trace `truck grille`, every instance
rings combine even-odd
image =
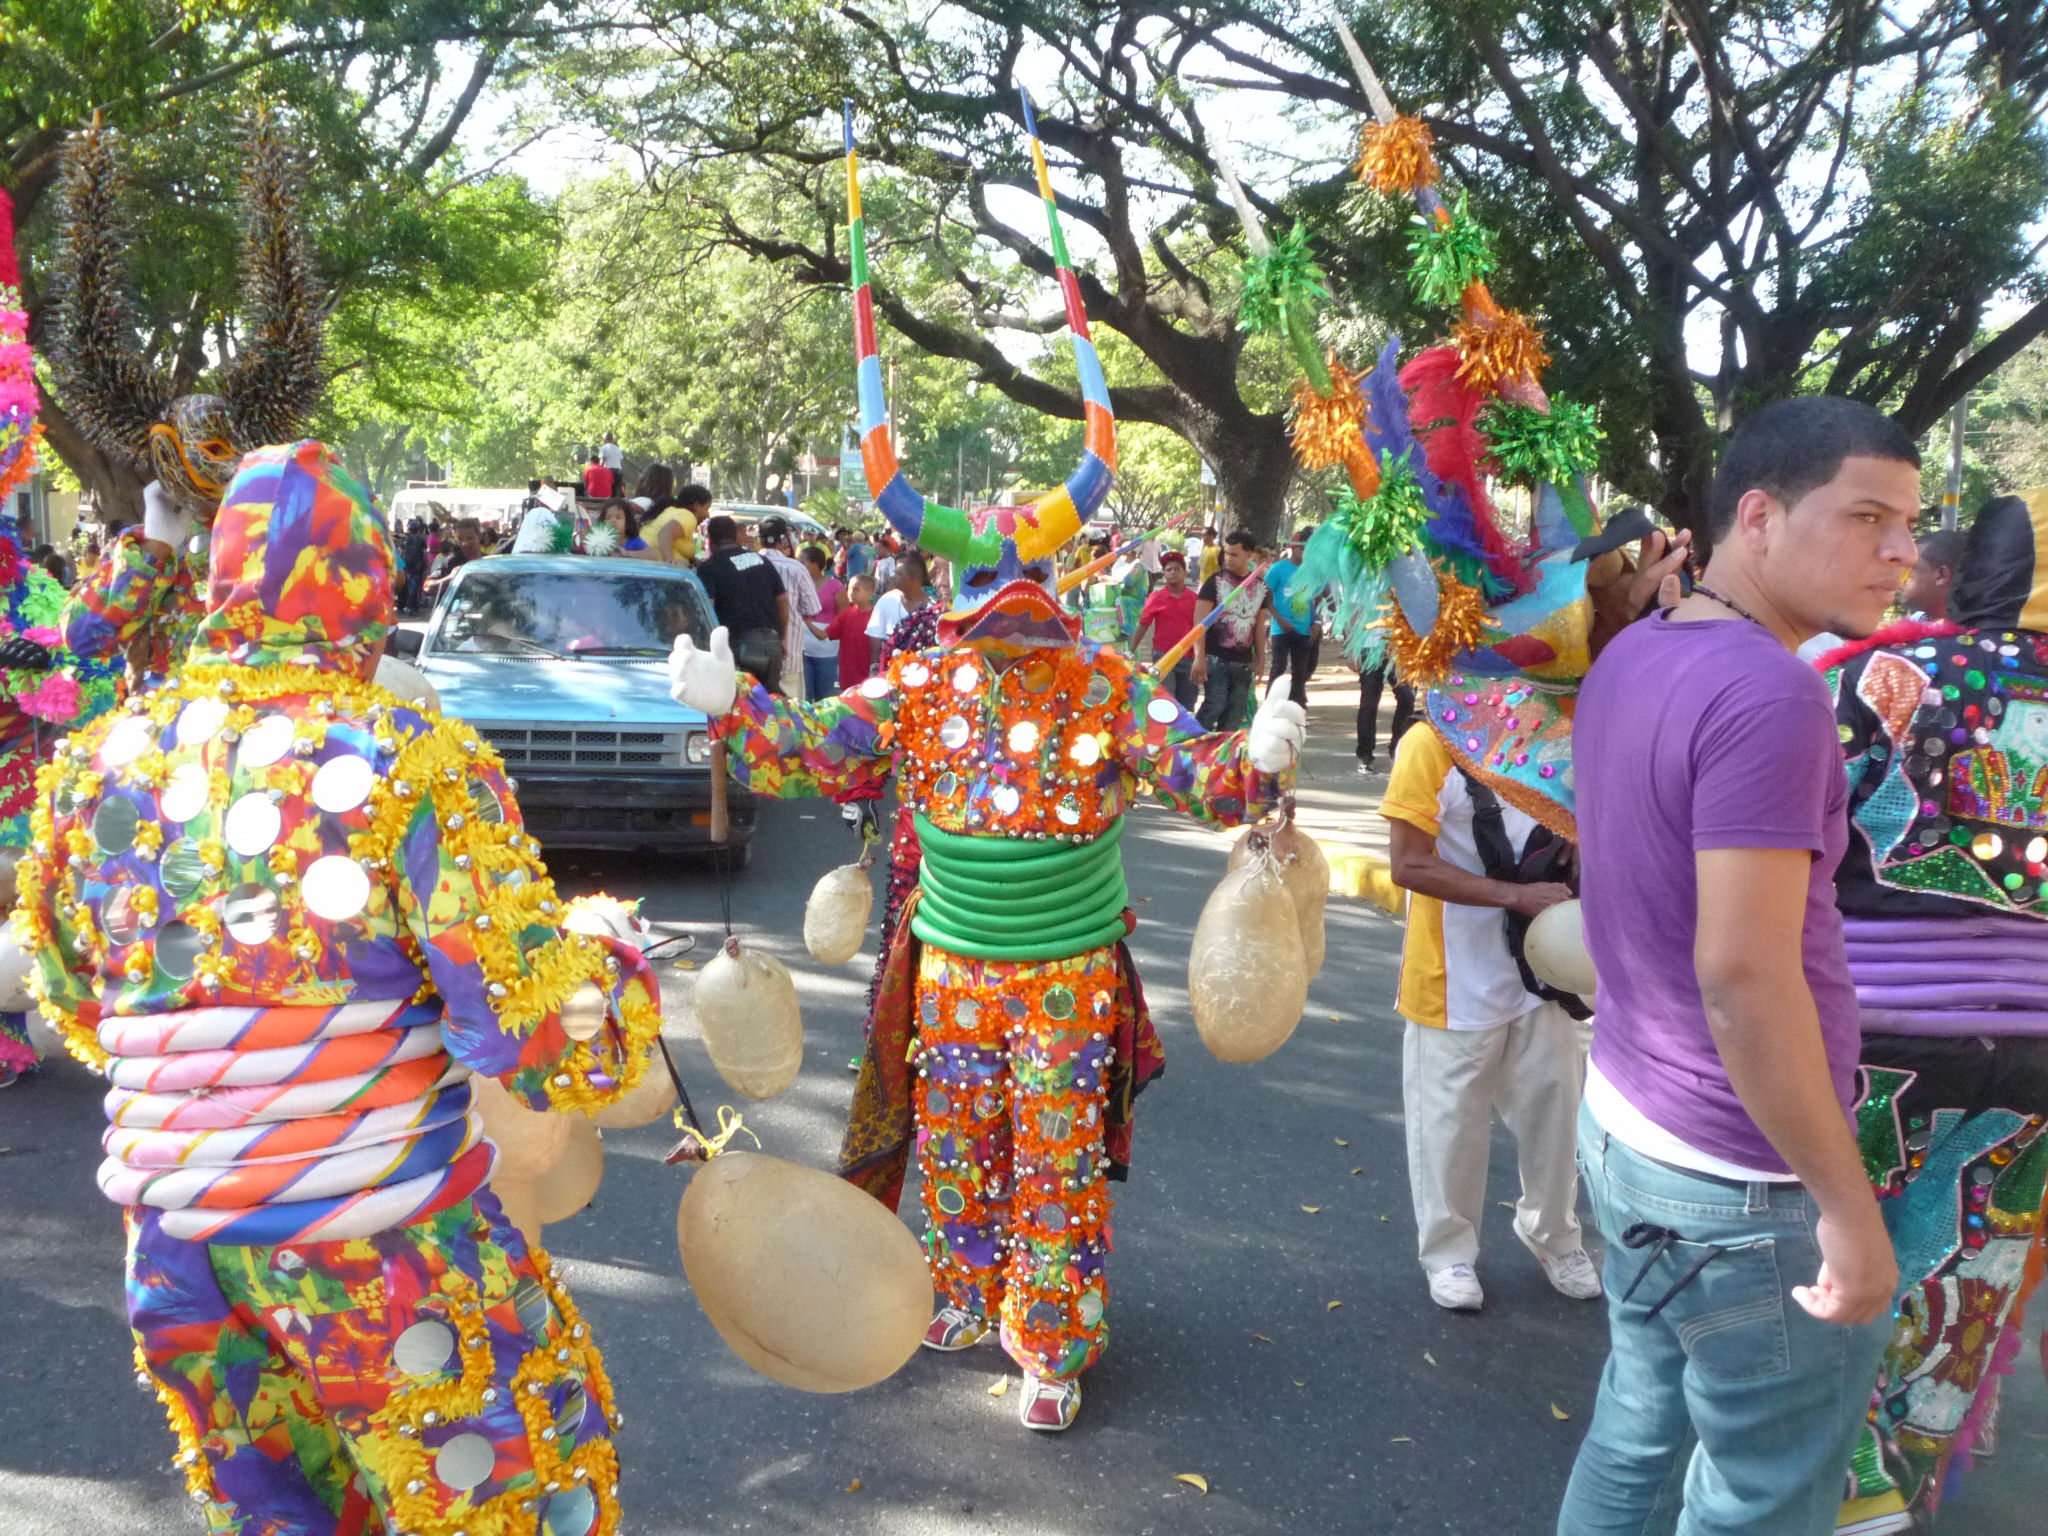
[[[681,766],[683,730],[655,724],[614,727],[545,727],[481,722],[477,729],[492,743],[510,769],[522,766],[639,769]]]

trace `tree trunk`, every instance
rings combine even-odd
[[[1278,414],[1255,414],[1241,409],[1225,421],[1207,410],[1191,413],[1188,421],[1175,425],[1197,448],[1216,475],[1221,511],[1218,521],[1221,534],[1236,528],[1246,529],[1268,547],[1277,543],[1286,511],[1288,494],[1297,467],[1284,417]]]
[[[143,480],[127,457],[110,455],[88,439],[62,408],[45,393],[39,416],[47,441],[74,476],[93,498],[99,520],[111,527],[125,526],[141,519]]]

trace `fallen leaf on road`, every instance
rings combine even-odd
[[[1496,1203],[1502,1208],[1512,1210],[1516,1209],[1515,1202],[1507,1201],[1497,1201]]]
[[[1269,1337],[1260,1333],[1254,1333],[1252,1336],[1255,1340],[1268,1343],[1274,1342]]]
[[[999,1379],[986,1390],[991,1397],[1002,1397],[1007,1393],[1010,1383],[1009,1378],[1005,1377]]]
[[[1137,897],[1136,902],[1140,904],[1148,903],[1153,899],[1149,897]]]
[[[1550,1406],[1550,1411],[1554,1418],[1561,1421],[1569,1420],[1571,1415],[1559,1407],[1553,1402]]]
[[[1349,1141],[1343,1138],[1335,1138],[1335,1144],[1340,1147],[1347,1147],[1350,1145]]]
[[[1351,1170],[1351,1172],[1354,1176],[1362,1174],[1364,1168],[1358,1167]]]
[[[1199,1492],[1205,1494],[1209,1491],[1209,1486],[1204,1476],[1196,1473],[1184,1473],[1175,1475],[1175,1480],[1186,1484],[1194,1488]]]
[[[1430,1352],[1424,1351],[1423,1357],[1427,1363],[1437,1367],[1438,1363]]]
[[[1404,1436],[1396,1436],[1391,1439],[1390,1443],[1412,1443],[1412,1437]]]
[[[1333,1013],[1328,1015],[1329,1020],[1333,1022],[1341,1021],[1341,1017],[1338,1013]]]
[[[696,963],[689,959],[685,958],[676,960],[674,965],[674,969],[679,970],[692,970],[696,969]]]
[[[1304,1388],[1306,1384],[1304,1380],[1293,1380],[1292,1384],[1298,1388]]]
[[[1314,1214],[1319,1212],[1322,1207],[1314,1205],[1303,1205],[1299,1208],[1305,1213]]]
[[[1333,1300],[1327,1303],[1326,1310],[1336,1310],[1345,1304],[1340,1300]]]
[[[1382,1222],[1386,1222],[1390,1220],[1389,1215],[1383,1214],[1378,1218]]]
[[[860,1491],[862,1487],[862,1481],[857,1478],[847,1485],[845,1491],[850,1493]]]

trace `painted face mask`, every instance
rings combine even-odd
[[[864,471],[874,502],[901,536],[952,565],[956,575],[952,606],[940,617],[939,636],[944,644],[968,644],[996,656],[1075,642],[1080,623],[1059,604],[1053,556],[1086,525],[1109,493],[1116,462],[1115,426],[1109,396],[1060,226],[1049,175],[1028,97],[1023,104],[1030,152],[1048,221],[1052,249],[1081,384],[1085,429],[1082,461],[1061,487],[1023,507],[988,507],[968,512],[931,502],[909,484],[902,471],[891,436],[876,335],[850,108],[845,128],[851,261],[855,293],[855,330]]]

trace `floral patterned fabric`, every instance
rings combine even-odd
[[[138,527],[123,530],[103,554],[99,566],[76,585],[57,624],[64,647],[75,656],[102,666],[126,666],[131,679],[139,683],[161,679],[186,652],[196,628],[205,616],[208,562],[204,540],[198,549],[179,555],[154,551]]]
[[[616,1417],[601,1358],[545,1255],[531,1253],[487,1192],[421,1222],[356,1241],[289,1246],[207,1246],[166,1237],[156,1212],[131,1212],[128,1295],[138,1368],[170,1413],[189,1485],[205,1507],[208,1536],[331,1536],[338,1532],[404,1531],[415,1536],[540,1530],[565,1536],[602,1536],[618,1528],[617,1467],[609,1436]]]

